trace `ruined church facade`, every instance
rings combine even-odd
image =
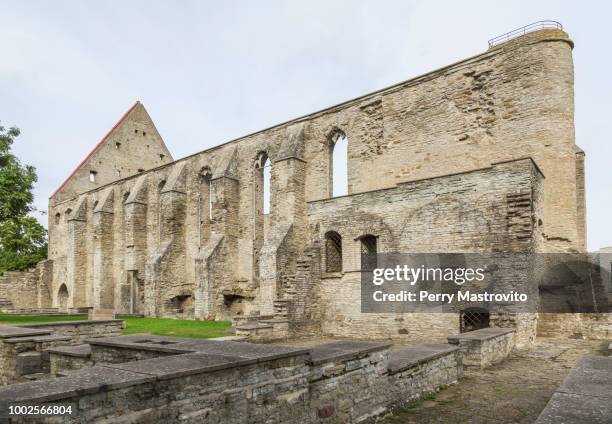
[[[326,335],[416,338],[457,332],[458,319],[451,314],[362,314],[360,308],[361,252],[585,252],[584,153],[575,145],[572,42],[562,30],[546,28],[504,43],[473,57],[407,81],[174,161],[142,105],[137,103],[51,198],[49,205],[49,259],[36,273],[47,294],[38,296],[38,305],[67,309],[90,308],[151,316],[196,319],[233,319],[239,329],[252,334]],[[347,139],[348,195],[333,197],[333,149],[339,139]],[[270,213],[264,210],[265,169],[270,170]],[[527,338],[533,332],[536,316],[513,324],[526,327]]]

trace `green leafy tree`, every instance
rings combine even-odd
[[[32,188],[37,179],[35,168],[28,165],[22,165],[18,158],[11,152],[11,147],[15,139],[20,133],[19,129],[14,127],[6,129],[0,125],[0,274],[6,271],[27,269],[47,257],[47,232],[30,213],[34,211]]]

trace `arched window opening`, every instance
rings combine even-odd
[[[162,193],[161,192],[163,189],[166,183],[166,180],[162,179],[158,184],[158,192]]]
[[[212,219],[212,203],[213,199],[212,192],[212,186],[211,182],[212,178],[212,173],[209,167],[205,165],[200,171],[199,176],[200,184],[202,185],[201,189],[202,207],[203,211],[205,208],[208,219]],[[203,215],[201,219],[203,222]]]
[[[256,167],[261,174],[262,180],[262,190],[261,190],[263,198],[263,214],[269,214],[271,207],[271,162],[269,158],[265,152],[262,152],[258,155],[256,163]]]
[[[333,198],[334,197],[348,195],[348,140],[344,132],[337,130],[331,134],[329,141],[330,145],[330,185],[329,190]]]
[[[62,284],[59,289],[57,297],[59,310],[62,312],[67,312],[68,308],[68,304],[69,294],[68,290],[65,284]]]
[[[468,308],[460,312],[460,331],[461,333],[478,330],[478,329],[487,328],[490,326],[490,316],[489,312],[485,309],[481,308]]]
[[[55,224],[59,224],[61,219],[61,213],[59,212],[58,211],[55,215],[54,220]]]
[[[377,238],[372,235],[365,235],[359,238],[361,247],[361,269],[367,271],[371,271],[377,268]]]
[[[326,272],[330,273],[341,272],[342,270],[342,239],[338,232],[330,231],[325,234],[325,244]]]

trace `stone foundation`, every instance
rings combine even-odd
[[[22,381],[33,378],[38,374],[49,374],[51,369],[50,358],[50,350],[62,346],[68,346],[81,343],[86,338],[108,336],[121,334],[123,326],[123,321],[119,320],[109,321],[70,321],[29,325],[0,326],[0,385],[4,385]]]
[[[34,403],[38,405],[72,405],[75,415],[61,419],[37,417],[38,422],[64,422],[69,423],[102,421],[117,423],[353,423],[368,421],[404,403],[421,398],[443,386],[455,383],[461,374],[461,356],[458,348],[442,344],[419,345],[391,351],[386,343],[342,341],[323,344],[310,349],[226,341],[181,339],[143,335],[106,338],[93,341],[92,353],[99,348],[105,349],[104,360],[111,359],[116,363],[99,363],[69,372],[63,377],[41,381],[16,384],[0,388],[0,398],[10,403]],[[149,359],[120,362],[135,357],[138,350],[152,356],[156,352],[163,356]],[[59,348],[52,351],[53,356],[75,356],[75,351],[62,352]],[[16,417],[9,422],[28,422],[26,418]]]

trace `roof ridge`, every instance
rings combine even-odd
[[[50,198],[51,198],[61,190],[76,173],[93,155],[104,143],[115,129],[123,122],[126,118],[135,108],[141,101],[136,101],[124,114],[117,122],[104,136],[89,153],[77,166],[62,183],[51,195]]]

